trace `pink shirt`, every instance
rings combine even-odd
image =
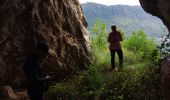
[[[110,42],[109,49],[112,50],[120,50],[121,49],[121,45],[120,41],[122,41],[122,37],[120,33],[121,32],[116,32],[118,31],[109,33],[108,40],[109,44]]]

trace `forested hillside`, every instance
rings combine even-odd
[[[135,31],[143,29],[150,37],[158,37],[162,35],[160,34],[166,33],[163,31],[167,31],[161,20],[156,17],[151,15],[147,13],[139,6],[135,6],[119,5],[108,6],[94,3],[89,2],[89,3],[82,4],[82,7],[84,11],[84,13],[88,23],[88,27],[90,30],[90,28],[95,22],[97,18],[98,18],[107,23],[107,29],[111,28],[110,27],[110,25],[115,24],[122,28],[123,31],[127,34],[129,34]]]

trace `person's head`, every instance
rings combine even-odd
[[[36,51],[35,54],[38,58],[42,58],[46,56],[47,56],[47,55],[49,52],[49,46],[47,44],[43,43],[37,43],[36,47]]]
[[[116,25],[112,25],[111,27],[112,31],[116,31]]]

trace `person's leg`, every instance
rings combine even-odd
[[[115,50],[110,50],[111,54],[111,64],[113,70],[115,67]]]
[[[43,100],[43,94],[40,93],[36,93],[34,94],[29,98],[32,100]]]
[[[28,94],[31,100],[43,100],[43,92],[41,91],[32,90],[28,90]]]
[[[123,65],[123,53],[122,49],[118,50],[117,52],[119,59],[119,65],[122,69]]]
[[[41,91],[38,95],[38,99],[36,100],[43,100],[43,92]]]
[[[30,100],[36,100],[36,97],[34,91],[32,89],[28,89],[28,93]]]

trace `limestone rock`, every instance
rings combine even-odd
[[[144,9],[145,11],[154,15],[162,19],[162,20],[167,27],[169,31],[170,29],[170,1],[168,0],[139,0],[141,4],[141,5]]]
[[[16,94],[19,100],[30,100],[28,95],[27,91],[19,91],[21,92],[16,92]],[[46,100],[45,98],[44,100]]]
[[[21,67],[23,66],[23,62],[26,56],[31,52],[31,48],[36,45],[37,42],[44,42],[48,43],[50,47],[55,51],[56,55],[54,56],[48,56],[44,61],[44,65],[47,72],[52,72],[56,73],[57,77],[60,78],[60,77],[68,74],[73,73],[79,69],[85,68],[90,64],[89,52],[90,44],[88,32],[86,28],[87,27],[87,23],[84,17],[83,12],[78,0],[0,0],[0,80],[0,84],[10,84],[14,86],[20,85],[24,78],[23,72]]]
[[[167,27],[170,32],[170,0],[140,0],[140,2],[145,11],[147,11],[147,12],[159,17],[160,18],[161,18],[164,23]],[[170,92],[170,58],[167,58],[164,62],[161,68],[161,76],[163,91],[165,95],[165,100],[170,100],[170,94],[169,96]]]
[[[164,100],[170,100],[170,94],[169,96],[170,92],[170,58],[167,58],[163,63],[161,69],[161,79],[162,87],[164,94],[164,95],[166,99]]]
[[[17,96],[16,95],[10,86],[1,86],[0,89],[0,96],[1,96],[6,100],[18,100]]]

